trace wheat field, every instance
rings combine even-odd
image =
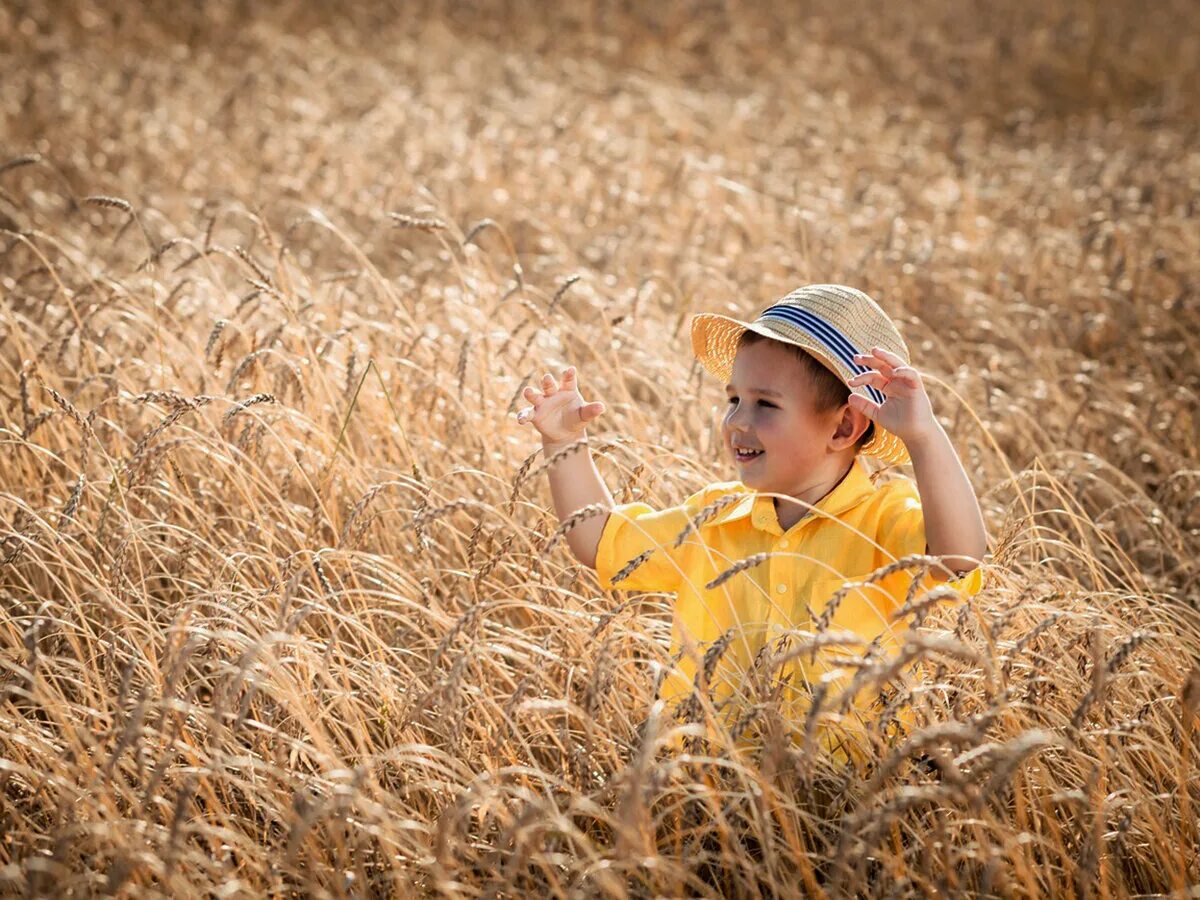
[[[1200,31],[1186,2],[838,3],[695,2],[642,9],[623,4],[283,4],[18,2],[0,9],[0,889],[5,895],[238,896],[1195,896],[1200,884],[1200,562],[1200,151],[1197,139]],[[968,602],[920,596],[905,610],[905,651],[922,668],[903,672],[862,648],[824,648],[890,701],[859,741],[865,763],[839,764],[808,740],[792,743],[767,679],[743,748],[712,723],[701,697],[682,714],[654,699],[670,628],[670,595],[605,592],[565,549],[534,434],[513,419],[522,387],[549,369],[576,364],[585,397],[607,402],[590,447],[617,501],[672,505],[709,482],[735,478],[718,440],[721,387],[692,363],[687,326],[694,311],[750,316],[793,287],[817,280],[864,288],[895,316],[980,497],[992,540],[983,590]],[[798,727],[838,729],[844,698],[828,695]]]

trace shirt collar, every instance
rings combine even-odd
[[[744,497],[705,523],[700,527],[720,525],[750,516],[753,525],[758,529],[778,534],[782,534],[772,497],[759,494],[738,481],[730,493],[747,492]],[[835,518],[856,505],[874,491],[874,486],[860,460],[857,456],[845,477],[833,490],[813,506],[814,510]]]

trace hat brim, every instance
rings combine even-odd
[[[785,335],[755,323],[749,323],[715,313],[701,313],[693,316],[691,324],[691,336],[693,353],[701,365],[723,385],[729,383],[739,340],[743,332],[752,331],[767,338],[800,347],[811,355],[846,384],[854,374],[842,364],[832,359],[817,341],[801,331]],[[888,464],[902,464],[911,461],[905,445],[897,436],[875,423],[873,437],[861,448],[860,453],[874,457]],[[852,387],[847,384],[848,389],[869,399],[865,386]]]

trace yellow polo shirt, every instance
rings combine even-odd
[[[684,650],[678,665],[665,679],[660,696],[672,702],[688,695],[706,649],[730,628],[733,638],[714,670],[710,686],[715,705],[727,701],[721,716],[729,725],[756,700],[742,679],[762,646],[790,629],[812,631],[831,597],[848,581],[855,582],[901,557],[926,552],[923,516],[915,484],[905,477],[875,486],[858,458],[841,482],[788,531],[781,529],[772,496],[759,495],[738,481],[711,484],[689,497],[682,505],[659,511],[640,501],[615,507],[604,528],[597,551],[596,571],[603,589],[676,592],[671,653]],[[910,569],[852,590],[843,597],[829,623],[828,631],[849,631],[866,642],[881,636],[881,650],[894,651],[909,619],[893,624],[891,614],[902,605],[914,574]],[[773,675],[792,677],[783,699],[789,718],[804,718],[811,685],[836,666],[836,656],[861,656],[864,646],[846,646],[795,659]],[[701,510],[725,495],[747,493],[691,532],[677,548],[675,540]],[[739,561],[760,553],[772,555],[712,589],[705,586]],[[981,573],[978,568],[950,584],[966,596],[979,590]],[[653,548],[651,555],[626,578],[614,585],[611,579],[632,559]],[[851,672],[828,676],[846,684]],[[873,697],[855,703],[860,713]]]

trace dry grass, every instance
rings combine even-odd
[[[854,2],[809,5],[789,24],[758,3],[631,13],[602,5],[486,11],[428,5],[421,14],[294,4],[261,19],[232,3],[119,15],[87,4],[20,3],[0,9],[0,406],[0,881],[5,892],[538,895],[1112,895],[1185,892],[1198,881],[1200,434],[1196,108],[1197,31],[1184,4],[1004,4],[1005,13],[925,0],[884,13]],[[712,704],[698,695],[679,720],[653,700],[665,653],[667,597],[606,595],[563,547],[531,438],[511,417],[521,386],[554,364],[576,363],[586,392],[609,404],[594,449],[617,499],[666,504],[729,474],[713,437],[719,391],[691,362],[684,328],[694,310],[753,311],[797,282],[850,281],[894,309],[981,495],[996,547],[985,590],[968,605],[912,597],[903,659],[924,661],[919,677],[836,633],[794,636],[761,661],[760,704],[741,726],[754,750],[704,723]],[[854,686],[884,686],[881,713],[867,732],[845,731],[867,762],[837,765],[815,738],[844,726],[850,697],[822,685],[804,722],[784,722],[771,674],[788,652],[843,656]]]

